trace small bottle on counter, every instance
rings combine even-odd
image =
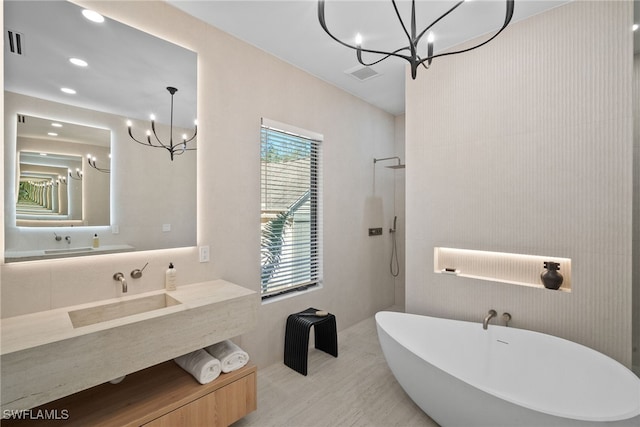
[[[98,248],[99,246],[99,238],[96,233],[93,238],[93,248]]]
[[[170,261],[169,267],[166,271],[165,276],[165,289],[169,291],[177,290],[176,289],[176,278],[177,272],[172,263]]]

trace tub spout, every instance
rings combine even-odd
[[[116,281],[120,281],[122,286],[122,291],[123,293],[127,293],[128,290],[127,283],[123,274],[124,273],[118,272],[113,275],[114,280]]]
[[[486,330],[488,329],[488,326],[490,319],[497,316],[497,312],[495,310],[491,309],[492,310],[489,310],[488,314],[485,318],[483,324],[483,329]]]

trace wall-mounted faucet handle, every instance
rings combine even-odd
[[[128,290],[127,283],[123,274],[124,273],[118,272],[113,275],[113,279],[116,281],[122,282],[121,283],[122,287],[122,291],[123,293],[127,293]]]
[[[54,231],[55,240],[57,241],[61,241],[62,240],[62,236],[57,235]]]
[[[71,236],[65,236],[65,240],[66,240],[68,244],[71,244]]]
[[[135,279],[140,278],[142,277],[142,273],[148,264],[148,261],[143,267],[142,269],[135,269],[131,271],[130,276]]]
[[[502,314],[503,319],[505,323],[505,326],[508,327],[509,320],[510,322],[512,318],[512,316],[507,312],[506,312]]]

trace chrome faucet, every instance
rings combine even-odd
[[[497,312],[495,310],[491,309],[492,310],[489,310],[488,314],[485,318],[483,324],[483,329],[486,330],[488,329],[488,324],[491,318],[495,317],[497,316]]]
[[[123,293],[127,293],[128,290],[127,283],[123,274],[124,273],[118,272],[113,275],[113,279],[116,281],[120,281],[122,285],[122,291]]]
[[[65,240],[66,240],[68,244],[71,244],[71,236],[65,236]]]

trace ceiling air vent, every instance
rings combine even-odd
[[[23,55],[24,45],[24,38],[23,34],[16,32],[12,30],[7,30],[7,45],[10,52],[19,55]]]
[[[345,73],[362,82],[371,79],[380,75],[381,74],[370,67],[360,65],[344,71]]]

